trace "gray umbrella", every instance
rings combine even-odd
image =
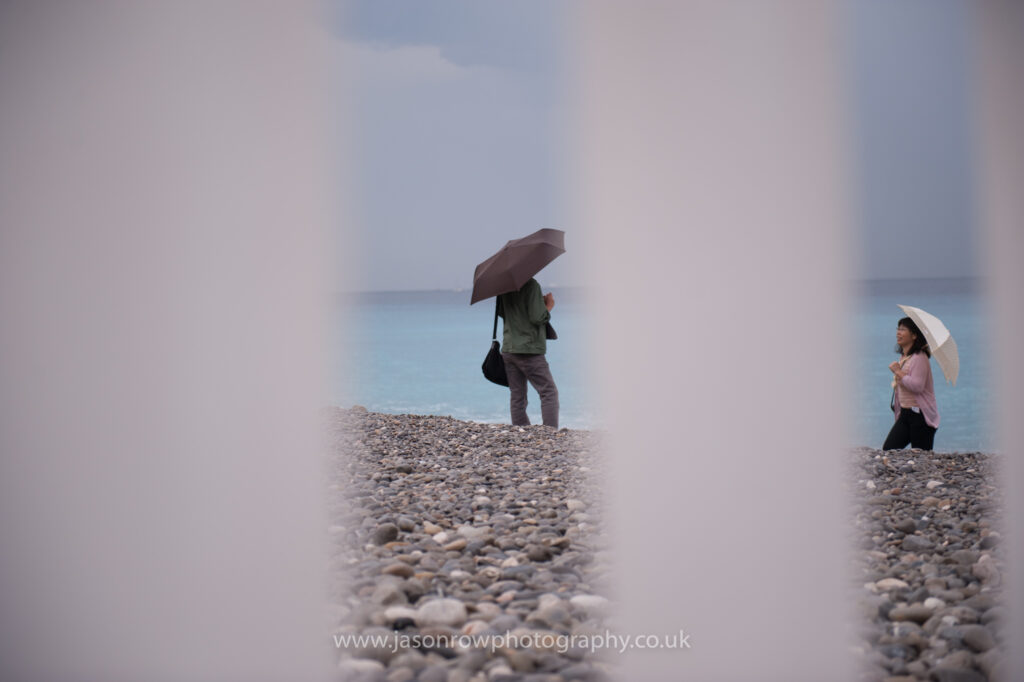
[[[564,243],[564,231],[553,229],[542,229],[528,236],[507,242],[499,251],[476,267],[471,298],[471,305],[481,300],[519,289],[532,277],[558,256],[565,252]]]

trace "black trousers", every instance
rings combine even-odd
[[[883,450],[893,450],[902,449],[909,444],[914,448],[925,450],[932,450],[936,428],[929,426],[920,412],[915,412],[908,408],[901,408],[899,416],[890,431],[883,446]]]

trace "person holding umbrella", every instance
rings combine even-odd
[[[533,278],[540,270],[565,251],[563,230],[542,229],[528,236],[508,242],[496,253],[476,266],[470,304],[496,296],[492,346],[483,366],[484,376],[495,383],[509,387],[512,425],[530,425],[530,420],[526,412],[528,384],[534,386],[540,396],[543,424],[557,429],[559,413],[558,391],[546,359],[546,339],[558,338],[549,322],[555,299],[551,293],[542,296],[540,284]],[[498,316],[503,318],[503,340],[499,347],[496,338]]]
[[[550,292],[542,297],[540,284],[532,277],[518,291],[501,294],[498,298],[498,315],[503,318],[503,342],[501,348],[510,390],[510,409],[512,425],[529,425],[530,421],[526,411],[527,401],[527,383],[532,384],[540,396],[543,425],[558,428],[559,404],[558,391],[546,359],[546,329],[555,300]]]
[[[893,375],[892,385],[894,390],[892,408],[894,412],[895,421],[883,445],[883,450],[902,449],[908,445],[925,450],[932,450],[936,431],[940,420],[936,405],[930,361],[931,352],[925,335],[911,317],[904,317],[898,321],[896,351],[901,354],[900,359],[890,364],[889,368]]]

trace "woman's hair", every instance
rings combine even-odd
[[[898,327],[904,327],[915,335],[915,339],[907,354],[909,356],[923,351],[927,357],[931,358],[930,350],[927,345],[927,341],[919,328],[910,317],[904,317],[898,321]],[[894,347],[896,352],[902,354],[904,349],[898,344]]]

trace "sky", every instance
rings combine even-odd
[[[571,124],[564,50],[569,47],[566,3],[541,0],[502,2],[483,0],[334,0],[331,25],[337,55],[351,76],[342,97],[351,104],[353,218],[359,227],[358,268],[344,288],[360,291],[470,289],[474,267],[508,241],[547,226],[566,230],[566,253],[544,270],[544,287],[586,284],[576,278],[571,260],[574,231],[566,227],[565,132]],[[969,15],[964,0],[846,0],[841,6],[847,109],[854,166],[850,175],[856,239],[862,248],[855,273],[862,279],[978,276],[970,150]]]
[[[352,74],[355,130],[355,205],[364,243],[356,290],[471,289],[474,268],[508,241],[544,228],[562,228],[558,118],[563,108],[558,33],[562,22],[556,5],[542,1],[498,2],[454,0],[404,1],[389,0],[349,1],[337,3],[334,23],[340,54]],[[557,261],[545,271],[545,286],[565,284],[564,265]],[[567,250],[571,250],[572,235],[566,235]]]

